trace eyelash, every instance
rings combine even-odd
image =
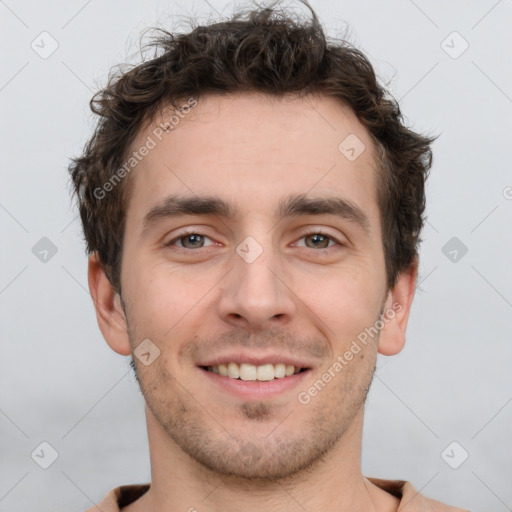
[[[315,231],[308,232],[302,235],[299,239],[300,240],[312,235],[321,235],[326,237],[337,244],[334,246],[329,246],[325,248],[321,248],[323,252],[329,252],[337,246],[342,246],[346,245],[331,235],[321,230],[313,230]],[[172,247],[176,242],[185,237],[191,235],[198,235],[202,236],[206,238],[211,238],[206,235],[204,235],[197,231],[191,230],[187,230],[177,236],[164,245],[167,247]],[[209,246],[207,247],[202,247],[195,249],[186,248],[182,247],[176,247],[177,249],[189,252],[190,251],[198,252],[202,252],[202,250],[207,250]],[[319,250],[317,249],[301,246],[306,249]]]

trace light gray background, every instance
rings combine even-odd
[[[367,476],[407,479],[423,494],[476,511],[512,511],[512,421],[511,334],[512,280],[511,270],[512,180],[510,157],[512,126],[512,46],[511,42],[512,2],[508,0],[454,1],[369,1],[311,0],[331,35],[342,34],[347,21],[353,42],[367,52],[383,81],[392,80],[391,91],[399,100],[410,125],[420,131],[442,134],[434,146],[435,160],[428,187],[429,221],[423,235],[420,284],[411,316],[406,349],[396,357],[381,357],[367,406],[363,448],[363,471]],[[68,157],[78,155],[94,127],[87,103],[114,64],[137,60],[138,36],[145,27],[155,25],[184,27],[176,16],[212,12],[228,15],[232,8],[221,0],[186,2],[159,1],[83,0],[43,2],[6,0],[0,4],[1,69],[0,73],[1,153],[0,225],[2,230],[0,289],[1,362],[0,445],[0,511],[82,511],[117,485],[149,481],[149,461],[142,399],[125,358],[110,351],[100,334],[87,288],[86,260],[77,213],[70,205],[67,173]],[[30,456],[44,440],[59,453],[56,462],[44,471]],[[45,60],[30,47],[45,30],[60,44],[57,50]],[[59,251],[44,264],[32,252],[32,247],[43,237],[48,237]],[[469,249],[453,263],[443,252],[443,246],[455,236]],[[447,454],[452,465],[467,451],[470,457],[457,469],[452,469],[441,455],[452,440],[460,444]],[[457,31],[470,47],[456,59],[464,42],[451,32]]]

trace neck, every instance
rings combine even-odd
[[[266,481],[216,473],[198,462],[182,450],[168,435],[146,407],[151,463],[152,480],[150,490],[138,500],[122,511],[139,512],[154,510],[169,512],[176,510],[221,512],[234,512],[243,507],[244,512],[254,512],[264,510],[275,512],[299,512],[307,511],[338,512],[387,512],[396,511],[399,500],[372,484],[362,475],[360,467],[363,408],[359,412],[336,445],[310,468],[280,480]]]

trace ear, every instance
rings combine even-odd
[[[400,273],[398,277],[395,285],[388,293],[383,313],[383,319],[384,327],[381,329],[378,346],[378,353],[385,355],[394,355],[400,352],[403,348],[405,344],[405,335],[410,311],[415,290],[418,270],[418,260],[416,257],[409,267]]]
[[[122,355],[131,355],[126,318],[121,303],[120,295],[115,291],[106,274],[95,251],[89,258],[88,267],[88,282],[90,291],[94,304],[99,327],[105,339],[110,347],[116,352]]]

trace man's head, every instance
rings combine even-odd
[[[376,353],[395,354],[402,349],[417,270],[417,247],[424,206],[424,183],[431,161],[430,140],[412,132],[402,125],[398,107],[377,83],[371,65],[361,53],[346,44],[327,43],[317,19],[304,25],[266,9],[220,24],[196,28],[192,33],[175,37],[167,33],[160,39],[161,55],[112,81],[92,106],[103,117],[82,158],[76,159],[71,167],[90,258],[89,281],[102,331],[111,348],[124,355],[135,353],[136,370],[150,412],[148,423],[201,465],[215,471],[242,477],[273,478],[289,476],[320,461],[345,436],[357,436],[364,402],[375,367]],[[224,362],[289,363],[306,370],[298,376],[272,380],[290,388],[271,395],[240,394],[240,383],[207,370]]]
[[[120,289],[120,272],[122,263],[124,230],[132,175],[136,168],[135,161],[129,162],[134,150],[134,139],[145,123],[154,119],[161,110],[172,105],[189,108],[190,97],[195,102],[209,93],[227,94],[248,91],[260,92],[276,97],[291,93],[302,95],[312,92],[322,92],[350,106],[369,134],[377,149],[375,157],[378,199],[381,216],[388,288],[393,285],[399,272],[408,267],[416,255],[425,204],[424,185],[431,162],[430,139],[410,131],[402,124],[399,106],[377,82],[372,66],[362,53],[345,42],[328,43],[315,14],[309,24],[274,14],[270,8],[249,14],[245,18],[240,14],[229,21],[207,26],[200,26],[190,33],[176,36],[166,32],[153,43],[160,55],[119,76],[114,74],[105,88],[97,93],[91,101],[91,109],[101,117],[94,135],[88,143],[82,156],[73,160],[70,170],[78,199],[88,252],[97,252],[114,287]],[[166,116],[163,123],[168,129],[174,129],[177,117]]]

